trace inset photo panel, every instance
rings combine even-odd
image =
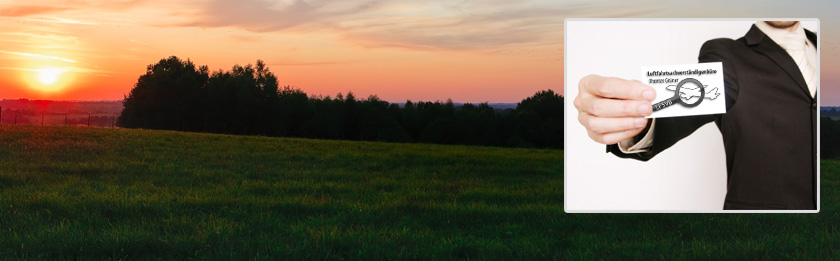
[[[819,212],[819,146],[820,24],[818,19],[566,19],[565,24],[565,129],[564,210],[573,213],[604,212],[724,212]]]

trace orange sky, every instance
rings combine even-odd
[[[380,98],[394,102],[451,99],[464,102],[517,102],[541,89],[562,90],[562,18],[552,16],[556,11],[550,2],[529,1],[489,4],[481,2],[453,4],[422,1],[377,2],[373,1],[252,1],[188,1],[178,4],[161,1],[136,1],[112,4],[97,4],[93,2],[43,1],[27,1],[25,5],[5,3],[0,5],[0,98],[58,99],[83,100],[120,99],[127,93],[148,65],[171,55],[210,66],[211,70],[228,70],[235,64],[244,65],[262,59],[277,76],[281,85],[292,85],[310,94],[333,95],[352,91],[360,98],[376,93]],[[55,76],[55,83],[45,84],[41,78]]]
[[[840,73],[840,51],[837,47],[840,18],[833,13],[840,8],[839,1],[778,1],[763,1],[759,4],[716,0],[702,1],[628,1],[544,0],[428,0],[375,1],[355,0],[341,1],[319,0],[195,0],[175,1],[153,0],[107,1],[80,0],[42,1],[38,0],[20,1],[0,0],[0,99],[117,100],[127,94],[148,65],[172,55],[218,70],[228,70],[235,64],[244,65],[262,59],[277,76],[281,85],[292,85],[310,94],[333,95],[352,91],[360,98],[373,94],[391,102],[445,100],[450,98],[457,102],[518,102],[539,90],[563,91],[563,20],[568,17],[812,17],[821,19],[822,77],[822,105],[840,105]]]

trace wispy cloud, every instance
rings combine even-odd
[[[69,7],[46,6],[32,5],[19,5],[17,6],[13,6],[2,8],[0,8],[0,16],[15,17],[20,17],[40,14],[51,13],[73,9]]]
[[[293,59],[283,58],[271,60],[267,62],[268,66],[280,67],[289,66],[313,66],[330,65],[334,65],[347,64],[351,62],[343,61],[301,61]]]
[[[47,59],[58,60],[71,63],[76,63],[76,61],[74,60],[60,57],[38,54],[31,53],[17,52],[8,51],[0,50],[0,53],[2,53],[21,56],[32,57]]]
[[[112,77],[106,73],[111,73],[106,71],[93,69],[84,68],[76,67],[48,67],[52,70],[57,70],[63,72],[67,72],[84,73],[102,76],[105,77]],[[44,68],[37,69],[17,67],[0,67],[0,70],[28,71],[31,72],[40,72],[44,70]]]
[[[48,34],[44,33],[44,34],[24,32],[0,32],[0,34],[15,36],[20,36],[38,38],[51,40],[64,41],[72,41],[77,40],[77,37],[71,36],[65,36],[53,34]]]
[[[80,21],[62,18],[56,17],[43,17],[43,19],[36,19],[34,20],[39,21],[53,23],[74,24],[88,25],[92,25],[96,23],[86,22]]]
[[[54,9],[42,8],[49,5],[8,7],[7,12],[22,15],[40,14],[39,22],[82,24],[94,24],[86,21],[94,17],[77,17],[56,13],[74,8],[88,10],[130,10],[134,14],[154,15],[155,19],[141,22],[161,27],[232,28],[258,33],[282,34],[291,32],[323,34],[354,45],[372,48],[399,48],[422,50],[489,51],[512,45],[562,43],[562,18],[591,11],[592,5],[585,2],[560,4],[552,0],[521,0],[517,1],[495,0],[404,0],[400,1],[358,0],[335,1],[325,0],[288,0],[284,1],[242,0],[237,1],[219,0],[172,2],[157,0],[142,0],[101,3],[81,0],[71,2],[53,2]],[[258,40],[257,36],[239,36],[240,40]]]
[[[483,14],[475,14],[455,15],[431,19],[425,16],[405,17],[392,17],[384,24],[372,24],[352,28],[344,35],[347,39],[368,47],[393,46],[414,49],[420,49],[469,50],[498,48],[513,44],[525,44],[548,43],[558,44],[562,42],[562,20],[558,18],[563,14],[560,10],[524,8]],[[460,12],[465,8],[452,7]]]
[[[213,0],[203,3],[194,13],[178,11],[185,21],[170,23],[163,26],[208,27],[234,27],[255,32],[325,32],[367,47],[395,47],[424,50],[471,50],[493,48],[505,45],[544,41],[562,42],[562,17],[580,10],[574,7],[559,9],[553,2],[529,1],[462,1],[455,5],[445,1],[428,1],[412,0],[395,2],[373,1],[311,1],[269,2],[258,0],[230,1]]]
[[[0,67],[0,70],[7,70],[24,71],[31,71],[36,72],[34,71],[39,71],[39,69],[24,68],[16,67]]]
[[[66,11],[83,10],[89,10],[122,11],[148,4],[158,4],[167,2],[169,1],[160,1],[156,3],[152,0],[109,1],[87,0],[49,0],[45,1],[26,1],[29,2],[37,2],[37,4],[3,4],[6,6],[0,8],[0,16],[13,17],[20,17],[37,15],[52,14]],[[184,3],[188,5],[193,3]]]
[[[311,1],[295,0],[290,3],[279,3],[256,0],[229,1],[225,0],[212,0],[201,4],[199,10],[189,15],[195,19],[174,25],[179,26],[210,27],[239,27],[250,31],[263,32],[278,31],[304,25],[309,26],[321,27],[327,22],[333,19],[340,19],[349,15],[361,13],[375,6],[376,1],[363,1],[357,4],[347,4],[352,1]]]

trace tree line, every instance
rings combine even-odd
[[[840,120],[834,120],[829,117],[822,117],[820,121],[820,148],[821,158],[827,159],[830,158],[840,158]]]
[[[375,94],[361,100],[351,92],[334,96],[308,95],[301,90],[290,86],[280,87],[276,77],[260,59],[253,65],[234,65],[230,71],[219,70],[211,73],[207,66],[196,66],[193,62],[172,56],[147,67],[146,73],[140,76],[134,87],[124,99],[124,108],[117,121],[119,127],[268,136],[396,142],[411,142],[518,147],[563,148],[563,97],[551,90],[540,91],[518,103],[515,109],[504,111],[494,109],[486,103],[455,105],[452,101],[418,102],[406,101],[402,106],[381,100]]]

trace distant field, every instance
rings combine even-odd
[[[825,259],[840,257],[839,197],[840,161],[822,161],[822,212],[815,214],[563,214],[563,151],[434,145],[377,143],[232,136],[139,130],[1,125],[0,130],[0,257],[23,259],[287,259],[603,259],[653,258],[704,259]]]

